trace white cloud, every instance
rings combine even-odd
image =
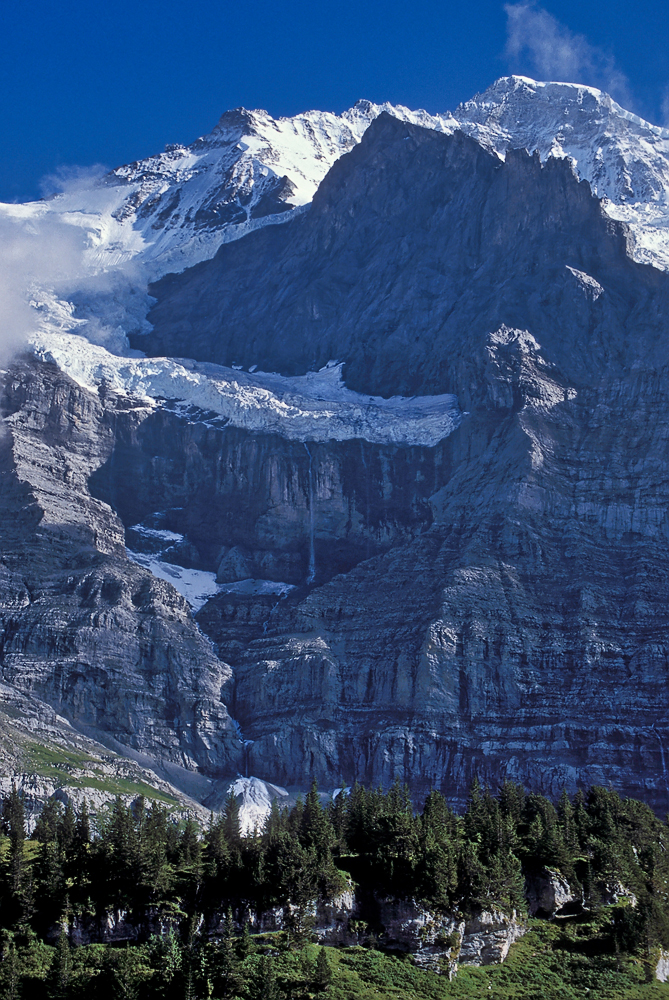
[[[669,85],[664,87],[661,103],[661,109],[662,123],[665,128],[669,128]]]
[[[0,362],[4,363],[25,346],[28,335],[41,328],[78,333],[92,341],[122,353],[127,349],[126,332],[143,328],[148,307],[146,280],[137,264],[129,262],[104,270],[91,263],[90,249],[92,235],[79,213],[61,215],[48,200],[27,205],[0,204]],[[43,181],[43,191],[68,195],[70,204],[79,205],[78,193],[83,204],[90,200],[91,190],[105,168],[71,168]]]
[[[52,174],[45,175],[40,182],[40,187],[43,197],[48,198],[54,195],[63,193],[68,194],[75,193],[80,189],[89,189],[91,185],[105,175],[109,168],[101,164],[96,164],[86,167],[82,167],[74,165],[60,167]]]
[[[630,107],[632,103],[627,77],[617,68],[613,57],[590,43],[583,35],[575,34],[545,10],[530,3],[505,4],[507,19],[507,33],[506,54],[513,72],[519,72],[522,64],[529,65],[532,75],[540,80],[579,83],[597,87],[604,90],[626,107]]]
[[[0,360],[5,361],[24,345],[27,334],[37,326],[39,318],[30,304],[37,290],[46,287],[52,289],[62,282],[71,280],[81,269],[82,254],[85,246],[85,234],[79,229],[64,224],[48,213],[39,214],[21,207],[4,205],[0,214]]]

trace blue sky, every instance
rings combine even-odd
[[[13,201],[39,196],[41,178],[70,165],[117,165],[160,151],[167,142],[188,142],[211,129],[224,109],[237,106],[264,107],[277,117],[312,108],[341,111],[361,97],[439,111],[448,110],[510,71],[542,78],[573,79],[612,90],[619,101],[658,124],[669,120],[669,3],[602,0],[509,4],[494,0],[398,2],[394,0],[256,0],[252,3],[203,0],[7,0],[0,7],[0,200]]]

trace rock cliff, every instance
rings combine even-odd
[[[234,670],[232,711],[251,740],[251,769],[286,784],[315,775],[323,782],[406,779],[423,788],[436,784],[457,800],[475,773],[495,782],[509,776],[548,792],[604,780],[665,807],[667,564],[666,425],[668,278],[630,259],[625,225],[612,222],[566,162],[508,153],[505,164],[462,135],[444,136],[381,116],[324,181],[308,214],[220,250],[214,260],[156,285],[155,349],[206,357],[295,371],[341,357],[349,385],[369,392],[445,391],[456,394],[467,416],[449,438],[407,461],[407,474],[414,483],[433,460],[439,474],[427,476],[430,514],[413,538],[396,534],[386,551],[361,552],[356,566],[276,603],[217,596],[200,612],[200,620]],[[349,482],[366,482],[362,455]],[[314,501],[315,512],[329,509],[325,488]]]
[[[193,621],[186,601],[172,588],[126,559],[123,525],[111,507],[91,496],[87,481],[113,450],[114,407],[80,388],[53,366],[27,361],[14,366],[3,380],[0,505],[3,526],[0,606],[1,642],[0,665],[2,680],[12,688],[50,704],[74,725],[105,730],[132,748],[191,769],[200,766],[210,770],[234,768],[239,751],[234,729],[221,699],[221,688],[229,679],[230,670],[213,655],[210,645]]]

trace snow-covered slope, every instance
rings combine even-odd
[[[240,777],[229,785],[228,794],[232,793],[237,799],[239,810],[240,831],[244,836],[252,834],[256,829],[261,830],[266,819],[270,814],[273,800],[277,799],[281,808],[290,801],[289,794],[286,789],[262,780],[256,777]]]
[[[265,111],[238,109],[224,113],[214,130],[188,146],[167,146],[163,153],[115,169],[105,176],[70,185],[54,198],[20,207],[0,205],[0,214],[21,215],[27,221],[49,214],[82,229],[88,234],[87,265],[90,269],[114,267],[133,259],[145,265],[151,278],[213,256],[220,243],[234,239],[261,225],[285,221],[294,210],[309,203],[318,184],[335,161],[359,141],[371,121],[384,111],[415,124],[447,132],[460,128],[502,156],[508,146],[538,150],[541,156],[570,156],[580,177],[587,179],[598,195],[611,200],[611,213],[630,220],[647,257],[656,244],[643,239],[645,230],[664,230],[669,188],[669,132],[624,110],[605,94],[593,88],[565,83],[539,83],[523,77],[502,78],[451,113],[435,115],[402,107],[361,101],[341,115],[313,110],[288,118],[275,119]],[[658,246],[658,260],[666,265],[666,251]]]
[[[89,234],[86,264],[91,269],[112,268],[132,260],[145,265],[149,277],[184,268],[213,255],[222,242],[235,239],[257,227],[286,220],[293,210],[310,203],[317,186],[335,161],[357,143],[372,120],[384,110],[413,123],[439,129],[458,127],[451,117],[432,116],[402,107],[361,101],[341,115],[313,110],[290,118],[275,119],[265,111],[238,109],[224,113],[214,131],[188,146],[168,145],[163,153],[115,169],[103,177],[68,185],[65,191],[50,199],[21,207],[27,221],[51,214]],[[0,213],[17,215],[17,206],[0,206]]]
[[[434,115],[397,106],[361,101],[343,114],[312,111],[289,118],[274,119],[268,112],[239,109],[225,113],[214,130],[189,146],[168,146],[162,154],[118,168],[104,176],[74,183],[54,198],[21,206],[0,204],[0,218],[44,240],[54,238],[54,221],[82,231],[87,245],[69,284],[59,296],[53,293],[49,276],[30,274],[30,295],[39,305],[43,329],[72,331],[77,325],[69,300],[76,301],[78,317],[91,321],[78,331],[93,341],[108,342],[110,327],[121,345],[124,331],[141,329],[148,306],[145,284],[168,271],[177,271],[212,256],[223,242],[234,240],[258,226],[282,222],[309,203],[317,187],[336,159],[356,145],[372,120],[385,111],[412,123],[446,132],[460,128],[503,157],[508,146],[538,150],[543,159],[549,156],[569,157],[577,171],[607,203],[608,213],[631,224],[637,259],[669,269],[669,132],[630,114],[599,90],[573,84],[536,82],[522,77],[502,78],[451,114]]]

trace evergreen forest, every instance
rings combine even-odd
[[[176,820],[162,804],[138,799],[131,806],[118,799],[103,813],[91,818],[85,801],[79,811],[50,798],[28,838],[22,796],[14,789],[2,800],[0,854],[0,999],[89,997],[179,1000],[275,1000],[327,996],[334,1000],[397,997],[624,997],[669,996],[669,987],[654,981],[659,949],[669,947],[669,828],[644,804],[598,786],[554,802],[508,782],[495,794],[475,782],[463,815],[453,812],[439,792],[431,792],[417,811],[407,789],[397,784],[385,791],[357,785],[324,804],[315,783],[304,800],[282,811],[275,802],[262,828],[242,837],[237,800],[230,794],[223,812],[202,829],[194,819]],[[410,954],[390,954],[374,917],[374,899],[415,900],[433,914],[469,915],[491,910],[514,914],[530,928],[501,967],[460,968],[454,979],[415,967]],[[319,947],[315,934],[315,908],[353,889],[369,902],[367,918],[351,921],[349,947]],[[579,904],[553,920],[529,918],[525,890],[529,879],[547,869],[561,873]],[[100,930],[122,920],[134,930],[127,940],[103,943]],[[278,928],[262,931],[252,915],[272,911],[281,915]]]

